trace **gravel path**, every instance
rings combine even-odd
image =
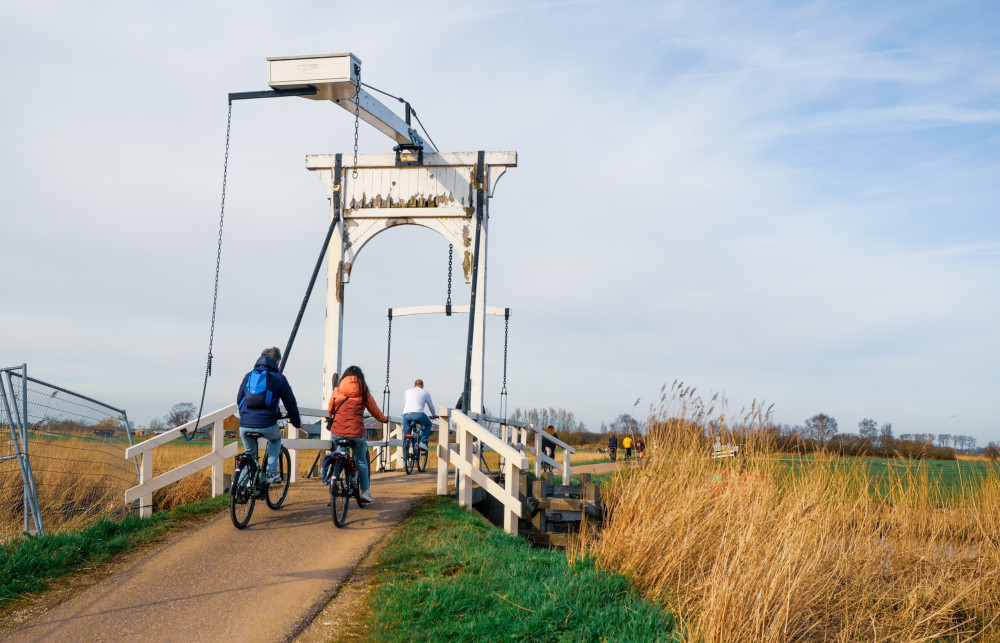
[[[336,529],[331,520],[328,489],[316,481],[303,481],[292,486],[284,507],[274,512],[259,502],[247,530],[234,529],[227,510],[195,532],[150,553],[128,567],[14,631],[5,641],[190,641],[219,640],[286,641],[301,631],[336,593],[358,563],[418,505],[421,498],[435,491],[434,471],[421,474],[390,473],[373,476],[372,489],[376,502],[363,510],[352,502],[344,529]]]

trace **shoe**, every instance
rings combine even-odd
[[[373,498],[370,492],[371,491],[365,491],[361,493],[361,500],[366,503],[371,503],[373,502]]]
[[[428,446],[426,442],[422,442],[418,444],[418,448],[422,451],[428,451]]]
[[[276,484],[280,484],[283,480],[280,474],[268,474],[266,479],[266,483],[270,485]]]

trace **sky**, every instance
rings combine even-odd
[[[675,380],[725,398],[731,413],[763,402],[778,423],[795,425],[822,411],[851,433],[863,417],[892,423],[896,433],[962,434],[1000,442],[1000,48],[1000,5],[988,2],[310,2],[68,2],[0,0],[0,143],[0,243],[5,261],[0,321],[0,367],[27,363],[29,375],[121,407],[140,425],[201,397],[211,323],[229,92],[266,90],[266,57],[351,51],[362,60],[363,81],[409,100],[440,151],[515,150],[519,161],[499,182],[491,206],[487,303],[511,308],[507,371],[509,408],[564,407],[593,430],[624,412],[643,417]],[[212,374],[206,389],[206,412],[227,405],[263,347],[285,345],[327,228],[329,207],[321,180],[304,168],[306,154],[353,152],[353,117],[332,103],[284,97],[233,104]],[[406,226],[376,237],[359,255],[345,298],[345,364],[360,365],[376,393],[385,387],[387,308],[445,303],[448,242],[426,229]],[[403,391],[420,376],[438,405],[453,405],[462,387],[467,320],[426,316],[394,320],[389,412],[399,414]],[[285,369],[302,407],[321,407],[324,285],[319,283]],[[499,413],[503,371],[504,322],[487,321],[486,406]],[[393,142],[362,122],[360,153],[389,153]],[[469,298],[469,288],[456,277],[455,302]]]

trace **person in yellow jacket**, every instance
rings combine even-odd
[[[629,461],[631,457],[631,453],[634,443],[632,438],[630,435],[626,435],[622,442],[622,446],[625,451],[625,460]]]

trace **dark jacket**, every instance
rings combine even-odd
[[[609,437],[609,448],[616,449],[617,449],[618,445],[618,441],[616,436],[614,435],[613,435]]]
[[[278,407],[279,400],[283,403],[290,423],[297,427],[301,426],[301,419],[296,400],[287,379],[279,372],[278,365],[269,357],[261,356],[255,364],[255,368],[263,366],[268,370],[269,388],[276,394],[271,408],[247,408],[240,411],[240,426],[247,428],[265,428],[275,425],[281,416]],[[236,400],[238,407],[245,396],[247,381],[252,371],[246,374],[239,388]]]

